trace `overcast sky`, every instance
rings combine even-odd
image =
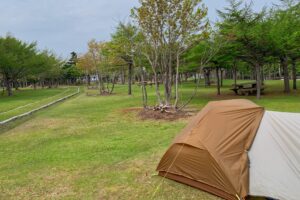
[[[40,49],[48,48],[54,51],[55,53],[64,57],[68,57],[70,52],[74,51],[80,53],[86,52],[86,45],[89,40],[93,38],[100,40],[109,40],[111,34],[119,21],[127,22],[131,7],[138,6],[138,0],[0,0],[0,36],[4,36],[8,32],[18,38],[28,42],[37,41]],[[213,21],[217,20],[216,9],[222,9],[226,4],[226,0],[203,0],[209,10],[209,18]],[[280,0],[253,0],[256,10],[260,9],[264,6],[269,6],[276,3]]]

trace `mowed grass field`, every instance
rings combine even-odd
[[[0,95],[0,121],[2,121],[9,118],[29,111],[40,107],[41,106],[73,93],[77,92],[77,88],[74,88],[67,87],[63,88],[43,89],[35,89],[37,90],[29,89],[21,89],[18,91],[14,91],[13,93],[13,97],[9,97],[4,94],[5,95]]]
[[[193,199],[214,200],[219,198],[193,188],[156,176],[156,166],[172,140],[184,126],[188,123],[189,119],[182,119],[174,121],[152,120],[142,120],[138,118],[136,107],[141,107],[141,89],[137,86],[133,86],[133,96],[127,96],[127,86],[117,85],[114,96],[87,96],[84,92],[75,97],[39,112],[23,120],[14,122],[9,129],[0,129],[0,199],[100,199]],[[266,93],[261,100],[257,101],[254,97],[243,97],[235,96],[229,89],[233,81],[225,81],[225,86],[222,90],[222,96],[216,96],[216,87],[205,88],[201,86],[196,96],[188,107],[199,110],[209,101],[236,98],[248,98],[270,110],[294,112],[300,112],[300,92],[293,92],[288,95],[282,93],[283,81],[266,81]],[[194,83],[187,83],[180,87],[180,95],[186,99],[190,96],[194,89]],[[149,103],[153,104],[155,100],[153,88],[148,87]],[[2,103],[4,98],[6,103],[13,102],[17,96],[10,99],[0,97],[0,110],[4,107]],[[24,101],[31,96],[29,90],[28,96],[24,96]],[[55,94],[63,92],[59,90]]]

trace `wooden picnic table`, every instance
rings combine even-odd
[[[152,85],[155,85],[155,82],[149,81],[143,81],[145,82],[140,81],[142,82],[137,82],[135,83],[139,86],[146,85],[144,86],[150,85],[152,88]],[[160,82],[157,83],[160,84]]]
[[[234,91],[236,95],[244,95],[249,96],[247,95],[252,95],[256,94],[257,90],[257,83],[253,82],[254,83],[244,83],[240,84],[232,85],[234,87],[230,89],[233,91]],[[261,89],[261,91],[264,91],[264,86],[262,86]]]
[[[145,82],[137,82],[138,87],[139,86],[146,85],[144,86],[150,85],[152,88],[152,85],[156,84],[153,82],[147,81],[143,81]]]

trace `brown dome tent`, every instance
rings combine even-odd
[[[227,100],[225,101],[217,101],[208,103],[180,134],[173,142],[161,160],[157,168],[161,176],[178,181],[214,194],[228,200],[244,199],[247,196],[249,188],[249,179],[248,156],[247,152],[251,146],[264,113],[264,109],[248,100]]]

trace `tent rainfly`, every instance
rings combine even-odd
[[[264,108],[259,106],[248,100],[226,100],[224,101],[217,101],[208,103],[175,139],[162,158],[157,168],[159,175],[200,189],[216,195],[228,200],[237,200],[245,199],[248,195],[269,197],[282,200],[296,200],[300,199],[300,114],[264,111]]]

